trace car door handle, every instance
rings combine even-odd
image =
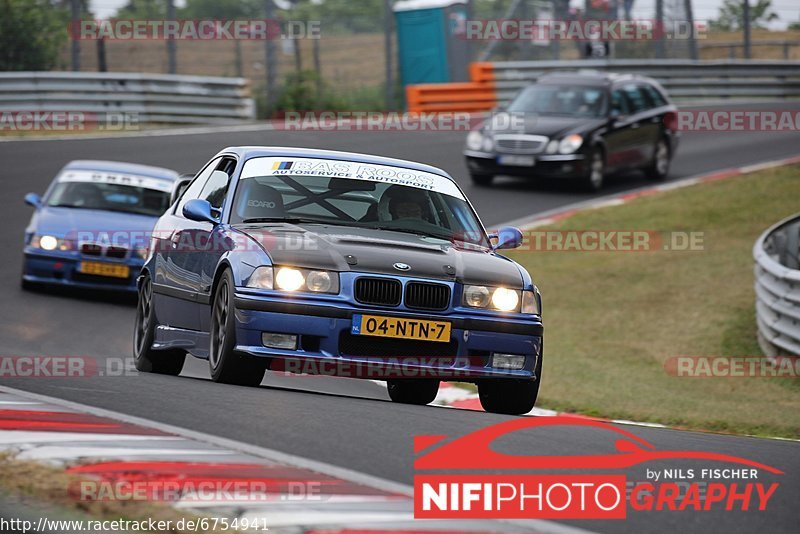
[[[636,129],[640,127],[640,124],[637,122],[633,122],[635,123],[631,123],[630,128],[632,129]]]

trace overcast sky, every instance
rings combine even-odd
[[[780,17],[780,21],[772,26],[776,29],[783,29],[788,23],[800,20],[800,7],[797,0],[772,0],[772,8]],[[118,9],[126,4],[128,0],[90,0],[89,3],[93,12],[97,18],[103,19],[112,16]],[[694,0],[695,20],[708,20],[716,18],[723,0]],[[655,0],[635,0],[634,17],[643,19],[652,18],[654,13]],[[584,5],[584,0],[571,0],[572,5],[580,6]],[[183,6],[186,0],[174,0],[177,6]],[[671,0],[666,0],[664,4],[669,4]],[[752,5],[756,0],[750,0]],[[276,0],[279,4],[282,0]]]

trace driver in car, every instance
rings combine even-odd
[[[392,191],[389,204],[389,211],[393,220],[404,219],[410,219],[429,220],[426,216],[424,207],[428,200],[426,194],[422,191],[412,189],[408,187],[403,187]]]

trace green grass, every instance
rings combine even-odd
[[[703,232],[705,245],[703,251],[599,252],[515,252],[510,254],[527,268],[543,293],[546,348],[539,406],[600,416],[648,421],[701,429],[760,435],[800,437],[800,389],[795,378],[690,378],[667,375],[663,363],[672,356],[760,356],[755,325],[752,247],[756,238],[770,225],[800,209],[800,167],[794,166],[698,185],[635,200],[629,204],[583,212],[551,226],[537,230],[635,230]]]

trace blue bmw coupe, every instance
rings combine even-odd
[[[179,175],[168,169],[120,162],[83,160],[70,162],[57,175],[43,197],[31,192],[24,200],[36,209],[25,232],[22,286],[26,288],[41,285],[75,286],[90,289],[136,290],[136,280],[146,257],[153,227],[157,219],[169,206],[172,193]]]
[[[445,171],[419,163],[360,154],[296,148],[230,147],[215,155],[156,223],[150,253],[137,280],[139,293],[134,336],[134,357],[138,370],[176,375],[181,372],[186,354],[208,360],[213,381],[254,386],[262,381],[265,371],[315,373],[386,380],[392,401],[425,405],[435,398],[441,379],[476,382],[483,407],[490,412],[518,414],[532,410],[538,393],[542,367],[543,330],[540,295],[527,270],[498,252],[522,244],[522,232],[509,226],[489,235],[456,182]]]

